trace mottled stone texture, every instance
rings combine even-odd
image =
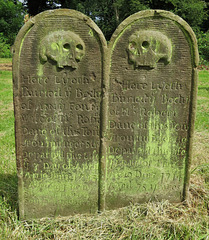
[[[72,10],[57,10],[41,13],[28,22],[20,31],[15,42],[13,68],[17,165],[19,181],[19,202],[20,218],[25,219],[90,212],[121,207],[133,202],[167,199],[174,202],[181,201],[187,197],[189,177],[189,169],[192,153],[191,147],[193,134],[195,111],[198,55],[196,39],[190,27],[180,18],[168,12],[150,10],[137,13],[126,19],[114,33],[108,47],[100,30],[87,16]]]
[[[191,140],[194,122],[194,109],[196,93],[196,83],[195,70],[198,60],[196,41],[192,31],[182,19],[170,13],[163,11],[145,11],[131,16],[120,25],[114,34],[110,42],[111,51],[109,57],[111,59],[109,85],[109,109],[108,134],[107,183],[106,205],[108,209],[124,206],[131,202],[143,202],[151,200],[158,200],[167,199],[173,202],[181,201],[186,197],[188,185],[188,169],[191,158]]]
[[[75,11],[63,10],[45,12],[37,16],[21,30],[15,44],[14,69],[14,91],[16,126],[17,163],[19,179],[19,189],[20,215],[22,219],[59,215],[65,215],[88,212],[96,212],[98,203],[98,174],[100,139],[100,116],[102,73],[102,47],[105,43],[102,33],[90,19],[82,14]]]

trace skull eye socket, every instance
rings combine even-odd
[[[137,47],[135,42],[130,42],[129,44],[129,48],[131,51],[135,51]]]
[[[59,45],[57,43],[53,42],[51,45],[51,47],[54,51],[55,50],[59,49]]]
[[[70,44],[68,43],[66,43],[63,45],[64,49],[69,50],[70,48]]]
[[[76,48],[80,50],[83,50],[83,46],[81,44],[77,44],[79,45],[76,45]]]
[[[143,41],[142,43],[142,47],[147,49],[147,47],[148,49],[150,45],[148,41]]]

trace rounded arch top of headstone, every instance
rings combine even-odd
[[[84,14],[78,11],[70,9],[56,9],[54,10],[47,10],[38,14],[27,21],[20,30],[16,38],[13,48],[14,59],[14,63],[19,63],[18,58],[20,53],[23,40],[26,35],[35,24],[53,16],[66,16],[81,20],[82,21],[92,29],[96,34],[102,46],[101,51],[104,51],[107,45],[106,40],[102,32],[98,26],[97,26],[93,20]],[[13,69],[15,70],[18,64],[14,64],[14,68]]]
[[[191,47],[192,55],[192,66],[197,67],[199,62],[199,58],[197,40],[195,35],[192,29],[187,22],[177,15],[171,12],[163,10],[144,10],[139,12],[138,12],[126,18],[117,28],[113,34],[110,40],[109,44],[109,48],[113,50],[118,38],[120,38],[120,37],[127,28],[131,27],[132,24],[137,21],[144,18],[158,18],[169,19],[176,23],[182,30],[186,36],[188,42]]]
[[[19,32],[14,45],[13,66],[13,86],[15,117],[16,153],[18,177],[19,211],[21,219],[37,218],[59,214],[64,216],[84,212],[96,212],[98,208],[98,171],[101,131],[100,116],[101,108],[103,76],[103,61],[107,44],[102,32],[91,19],[78,11],[65,9],[58,9],[43,12],[30,19]]]
[[[78,11],[70,9],[58,9],[54,10],[47,10],[38,14],[35,16],[29,19],[30,20],[26,22],[18,34],[15,43],[15,47],[18,46],[19,40],[19,39],[23,39],[22,38],[32,26],[38,22],[50,17],[53,15],[56,16],[68,16],[74,18],[76,18],[83,21],[97,33],[102,44],[104,44],[105,47],[106,45],[106,41],[104,36],[102,32],[98,26],[97,26],[93,20],[84,14]]]
[[[194,128],[195,111],[197,91],[197,79],[198,72],[197,68],[199,59],[198,54],[197,41],[194,33],[190,26],[180,17],[170,12],[162,10],[146,10],[134,14],[123,21],[114,32],[108,45],[109,89],[109,100],[108,104],[109,110],[107,133],[108,154],[107,159],[107,179],[106,208],[110,209],[124,206],[131,202],[143,202],[158,199],[156,200],[168,199],[173,202],[177,202],[187,199],[188,194],[189,170],[192,159],[192,143]],[[165,174],[170,177],[164,179]]]
[[[27,219],[89,212],[89,213],[126,206],[130,203],[141,203],[146,201],[167,199],[174,202],[178,202],[187,199],[192,155],[192,143],[194,127],[198,72],[197,66],[199,60],[196,36],[190,26],[180,17],[170,12],[162,10],[147,10],[136,13],[124,20],[114,32],[108,44],[101,30],[89,17],[75,10],[59,9],[43,12],[30,19],[22,28],[18,34],[14,45],[13,68],[13,87],[15,115],[16,152],[18,176],[19,211],[21,219]]]

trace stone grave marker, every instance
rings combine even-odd
[[[13,71],[15,115],[16,149],[18,175],[19,209],[21,219],[39,218],[49,216],[68,215],[122,207],[132,203],[166,199],[176,203],[187,198],[189,178],[189,171],[192,155],[192,142],[194,126],[197,83],[197,75],[198,55],[196,39],[193,32],[186,22],[174,14],[160,10],[149,10],[136,13],[125,20],[116,30],[107,46],[104,36],[96,25],[86,16],[76,11],[59,9],[38,14],[23,26],[18,35],[14,46]]]
[[[97,212],[98,192],[98,174],[100,139],[100,112],[101,98],[103,49],[106,43],[101,32],[91,19],[77,11],[69,10],[56,10],[54,11],[47,11],[38,15],[28,22],[21,30],[15,43],[14,66],[14,94],[16,125],[16,140],[17,162],[19,181],[19,199],[20,217],[24,219],[58,215],[67,215],[84,212]]]
[[[198,56],[196,39],[192,30],[181,18],[169,12],[156,10],[138,12],[126,19],[118,28],[113,35],[109,45],[110,50],[109,57],[110,62],[109,99],[108,139],[107,182],[106,207],[110,209],[124,206],[131,202],[143,202],[151,200],[158,200],[167,199],[173,202],[178,202],[186,198],[188,188],[189,168],[192,153],[191,148],[194,123],[194,117],[197,86],[197,74]]]

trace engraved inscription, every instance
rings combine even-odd
[[[140,21],[133,22],[125,29],[121,29],[121,33],[112,40],[113,47],[111,58],[111,63],[109,97],[109,109],[108,130],[107,139],[108,143],[107,152],[108,157],[107,168],[107,200],[106,204],[107,208],[114,208],[119,205],[124,206],[131,202],[143,202],[147,200],[158,199],[168,199],[174,201],[180,201],[183,195],[185,164],[187,156],[189,134],[190,128],[189,123],[189,119],[191,99],[191,84],[192,72],[191,63],[184,60],[190,58],[190,48],[183,32],[172,21],[164,19],[156,18],[151,19],[146,18]],[[164,28],[161,28],[162,21]]]
[[[61,216],[87,212],[92,213],[98,210],[118,208],[132,203],[166,199],[176,202],[183,200],[188,187],[188,166],[187,161],[191,161],[191,151],[195,103],[196,72],[195,68],[198,64],[195,37],[186,24],[178,16],[159,10],[136,13],[121,24],[113,35],[108,46],[102,34],[92,21],[78,12],[62,9],[63,10],[47,11],[34,18],[33,23],[26,24],[16,39],[14,55],[14,77],[15,125],[19,187],[20,219],[26,219],[60,215]]]
[[[98,191],[98,172],[100,140],[100,119],[102,72],[102,52],[104,40],[102,35],[94,30],[95,24],[89,19],[87,24],[80,13],[64,9],[46,12],[34,17],[34,24],[29,26],[25,25],[25,29],[20,35],[16,47],[15,64],[17,64],[15,72],[17,77],[14,81],[14,89],[16,113],[16,140],[18,152],[17,160],[19,168],[19,185],[24,186],[20,190],[20,215],[21,219],[37,218],[58,215],[68,215],[80,213],[97,211]],[[90,37],[89,32],[94,33]]]

